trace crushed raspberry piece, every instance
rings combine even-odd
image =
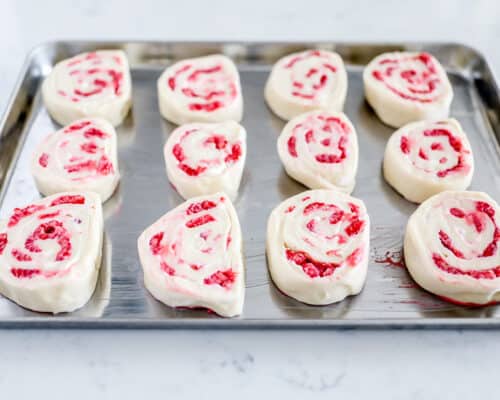
[[[339,267],[339,264],[322,262],[317,261],[313,259],[306,253],[302,251],[297,251],[286,248],[286,256],[288,260],[302,267],[303,271],[311,278],[324,277],[334,274],[335,269]]]
[[[435,142],[431,144],[431,149],[435,151],[440,151],[444,150],[444,148],[442,144],[438,142]]]
[[[204,284],[209,285],[216,284],[228,289],[233,285],[236,279],[236,274],[232,269],[228,269],[224,271],[219,270],[214,273],[208,277],[204,279]]]
[[[359,264],[361,260],[362,253],[360,248],[358,248],[352,252],[346,259],[346,262],[348,266],[353,267]]]
[[[285,211],[285,213],[289,213],[293,211],[293,209],[294,211],[296,207],[293,205],[289,206]]]
[[[429,160],[428,156],[421,147],[419,150],[419,157],[424,160]]]
[[[401,151],[405,154],[409,154],[410,148],[408,137],[404,136],[402,136],[400,142],[400,147]]]
[[[108,137],[108,135],[104,132],[101,130],[94,127],[91,127],[84,132],[84,137],[88,139],[93,137],[101,139],[104,139]]]
[[[59,215],[60,215],[60,210],[57,210],[57,211],[49,213],[42,214],[38,215],[38,219],[46,219],[53,218]]]
[[[462,218],[465,217],[465,212],[457,208],[450,208],[450,214],[458,218]]]
[[[11,252],[11,254],[17,261],[21,262],[25,262],[32,261],[32,257],[29,255],[24,253],[17,249],[13,249]]]
[[[225,148],[228,142],[226,138],[225,140],[225,137],[221,135],[214,135],[205,140],[205,144],[214,144],[216,148],[216,149],[221,150]]]
[[[359,234],[362,229],[363,229],[364,225],[364,221],[363,221],[356,218],[345,228],[346,235],[351,236]]]
[[[238,144],[233,144],[231,149],[231,153],[226,156],[225,161],[227,163],[231,162],[235,162],[240,158],[242,154],[242,150],[240,145]]]
[[[85,204],[85,197],[80,195],[63,195],[53,200],[50,205],[51,207],[63,204]]]
[[[485,202],[479,201],[477,202],[476,203],[476,210],[480,212],[482,212],[488,215],[490,218],[494,217],[495,213],[495,211],[493,207],[487,203]]]
[[[4,253],[3,252],[8,243],[8,238],[7,233],[1,233],[0,236],[0,255]]]
[[[217,205],[213,201],[207,200],[203,200],[203,201],[196,203],[191,203],[185,212],[189,215],[190,215],[211,209],[216,207]]]
[[[223,107],[224,105],[222,102],[218,101],[214,101],[209,103],[204,104],[200,103],[195,103],[189,104],[189,109],[193,111],[199,111],[212,112],[218,109]]]
[[[288,140],[287,142],[288,150],[291,156],[294,157],[298,157],[298,154],[296,148],[296,138],[295,136],[291,136]]]
[[[440,230],[439,233],[439,238],[442,245],[450,251],[457,257],[460,258],[464,258],[464,257],[463,253],[454,247],[452,243],[451,239],[444,231]]]
[[[336,224],[341,221],[344,215],[344,213],[341,209],[334,211],[329,218],[329,223],[333,225]]]
[[[164,232],[160,232],[151,237],[149,244],[152,254],[155,255],[159,254],[162,251],[163,247],[161,244],[161,240],[162,241],[164,236]]]
[[[99,160],[96,169],[98,173],[104,176],[108,175],[113,173],[114,171],[113,165],[107,156],[103,155]]]
[[[200,166],[195,167],[197,168],[193,168],[188,165],[184,163],[180,163],[178,166],[180,169],[188,175],[191,176],[197,176],[206,171],[206,167]]]
[[[81,146],[80,147],[82,151],[91,154],[95,154],[98,150],[99,148],[96,143],[92,142],[88,142],[81,144]]]
[[[209,214],[206,214],[199,217],[190,220],[186,222],[186,227],[190,228],[194,228],[208,223],[216,220],[215,219],[215,218]]]
[[[171,77],[168,80],[168,84],[171,89],[171,90],[175,90],[176,83],[175,82],[175,78]]]
[[[91,122],[89,121],[82,121],[78,123],[70,125],[68,128],[66,128],[64,132],[68,133],[80,130],[87,126],[91,124]]]
[[[165,262],[163,260],[160,264],[161,269],[169,275],[172,276],[176,275],[175,274],[175,269],[173,268]]]
[[[33,214],[36,212],[41,210],[45,208],[45,206],[43,205],[30,205],[23,208],[15,208],[12,215],[9,220],[8,225],[8,227],[12,227],[16,225],[20,220]]]
[[[39,269],[31,269],[15,268],[11,268],[11,273],[14,277],[19,278],[26,278],[30,279],[37,275],[41,275],[41,270]]]
[[[178,143],[174,145],[172,149],[172,152],[175,158],[180,162],[184,161],[185,160],[185,156],[182,148],[180,144]]]
[[[38,161],[41,166],[45,168],[48,166],[49,156],[47,153],[42,153],[42,155],[40,156]]]

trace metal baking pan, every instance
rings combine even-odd
[[[335,43],[179,43],[157,42],[55,42],[39,46],[30,53],[0,127],[0,216],[4,217],[14,208],[39,197],[29,170],[29,159],[35,146],[43,136],[57,128],[46,112],[40,97],[41,82],[57,61],[84,51],[106,48],[123,48],[129,56],[133,85],[133,107],[124,124],[118,128],[119,153],[122,181],[116,193],[105,205],[105,252],[104,263],[96,291],[88,304],[77,312],[55,316],[28,311],[0,297],[0,327],[217,327],[221,328],[268,327],[500,327],[500,306],[471,309],[451,305],[416,287],[400,262],[403,234],[407,219],[416,206],[405,200],[386,184],[381,173],[381,163],[386,141],[393,130],[381,123],[364,100],[361,73],[364,65],[377,54],[392,50],[425,50],[436,56],[447,69],[455,94],[450,114],[461,122],[471,141],[477,166],[471,189],[486,191],[498,201],[500,197],[500,101],[498,88],[486,60],[473,49],[457,44],[395,44],[390,45]],[[200,311],[172,309],[153,299],[145,289],[136,249],[136,240],[142,230],[182,200],[168,182],[161,148],[174,126],[162,119],[157,106],[156,80],[167,65],[180,59],[212,53],[224,53],[235,60],[240,71],[245,105],[243,124],[248,132],[248,157],[236,206],[243,232],[246,269],[246,295],[243,315],[237,318],[225,319]],[[361,294],[334,305],[317,307],[305,305],[281,294],[271,282],[267,271],[265,252],[265,227],[270,210],[284,199],[306,189],[285,174],[276,151],[276,139],[285,123],[267,108],[263,98],[264,85],[272,64],[280,57],[293,51],[317,47],[338,51],[345,61],[349,77],[349,87],[345,110],[357,129],[360,149],[360,166],[354,195],[365,201],[372,220],[370,264],[366,286]]]

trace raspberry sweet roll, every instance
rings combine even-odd
[[[207,308],[224,317],[231,317],[241,314],[244,300],[244,270],[242,254],[242,241],[239,221],[230,199],[223,192],[212,195],[194,198],[187,201],[170,211],[143,232],[138,240],[139,257],[143,268],[145,286],[156,299],[172,307],[202,307]]]
[[[355,185],[355,179],[358,163],[358,145],[356,131],[346,115],[342,113],[330,113],[323,111],[313,111],[296,117],[287,123],[277,141],[278,153],[288,175],[311,189],[337,189],[346,193],[351,193]]]
[[[499,216],[500,210],[498,204],[485,193],[464,191],[447,191],[431,197],[419,206],[408,221],[404,242],[404,255],[407,268],[413,278],[421,287],[449,301],[465,305],[483,305],[500,301],[500,254],[499,243],[500,239]]]
[[[78,119],[88,117],[100,117],[105,119],[115,126],[121,124],[128,112],[131,105],[131,81],[128,63],[125,53],[119,50],[102,50],[88,53],[84,53],[57,63],[42,85],[42,94],[45,105],[52,118],[62,125],[66,125]]]
[[[74,311],[87,303],[94,291],[100,269],[103,234],[103,222],[101,202],[96,193],[68,192],[51,196],[14,210],[6,220],[0,221],[0,291],[3,295],[22,306],[35,311],[57,313]]]
[[[439,62],[431,55],[427,53],[394,52],[380,55],[373,59],[366,67],[363,74],[365,97],[378,116],[385,124],[395,127],[400,127],[410,122],[429,119],[443,119],[448,117],[453,95],[452,87],[445,71]]]
[[[291,54],[277,61],[272,70],[265,87],[265,98],[270,108],[276,115],[285,120],[289,120],[305,112],[316,110],[331,112],[342,111],[347,93],[347,74],[341,57],[337,53],[321,50],[309,50],[303,52]]]
[[[304,192],[285,200],[273,210],[268,220],[267,233],[267,248],[268,264],[271,276],[277,287],[286,294],[305,303],[315,305],[323,305],[341,301],[348,296],[358,294],[362,289],[366,278],[369,252],[369,240],[370,222],[364,203],[360,200],[335,190],[318,189]]]
[[[180,195],[187,199],[192,197],[211,194],[221,191],[225,192],[232,200],[236,199],[246,158],[246,130],[236,122],[229,121],[220,123],[195,123],[183,125],[174,130],[165,144],[164,153],[168,178]]]
[[[436,194],[448,190],[464,190],[470,185],[474,170],[474,161],[470,144],[458,121],[451,119],[439,121],[425,121],[410,123],[396,131],[390,138],[386,147],[383,164],[383,171],[386,181],[407,199],[413,202],[419,203]]]
[[[166,69],[158,80],[157,85],[160,112],[164,118],[178,125],[191,122],[223,122],[229,120],[240,121],[243,113],[243,102],[239,74],[233,61],[224,55],[212,55],[203,57],[183,60],[174,64]]]
[[[44,195],[49,195],[60,192],[69,191],[94,191],[100,196],[102,202],[106,201],[113,193],[120,179],[117,157],[117,140],[115,130],[111,124],[102,118],[88,118],[79,120],[49,135],[40,143],[33,156],[31,164],[32,173],[39,191]]]

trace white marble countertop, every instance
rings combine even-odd
[[[240,399],[253,398],[257,392],[302,399],[313,394],[337,398],[424,399],[492,398],[498,379],[497,367],[500,356],[500,333],[496,331],[265,331],[94,331],[0,330],[0,398],[5,399],[37,397],[88,399],[92,396],[108,399],[132,399],[144,395],[181,398],[236,396]],[[334,1],[257,0],[249,1],[135,1],[101,0],[85,1],[67,0],[38,2],[17,0],[0,0],[2,19],[0,26],[0,50],[3,55],[0,65],[0,111],[4,109],[27,51],[40,42],[58,39],[260,40],[433,41],[463,42],[477,48],[485,54],[500,77],[500,3],[495,1],[437,0],[415,2],[354,0]]]

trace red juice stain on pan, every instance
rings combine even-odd
[[[385,254],[384,258],[378,258],[374,259],[375,263],[382,264],[394,267],[406,269],[406,267],[402,253],[402,252],[399,251],[395,252],[387,251]]]

